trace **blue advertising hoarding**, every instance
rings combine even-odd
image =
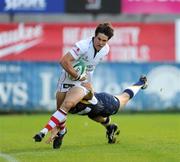
[[[64,0],[30,0],[1,0],[0,3],[0,12],[13,13],[39,13],[63,13],[64,11]]]
[[[112,94],[120,94],[123,90],[137,81],[141,74],[146,74],[148,78],[149,85],[146,90],[141,90],[126,106],[125,110],[144,111],[162,111],[171,109],[180,110],[180,101],[179,97],[180,91],[180,64],[145,63],[138,64],[134,63],[104,63],[97,66],[94,74],[94,78],[93,82],[94,88],[98,93],[103,91],[108,92]],[[0,111],[6,112],[21,111],[54,111],[56,108],[55,95],[57,83],[60,74],[62,70],[58,63],[34,62],[0,62]]]

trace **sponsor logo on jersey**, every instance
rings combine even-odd
[[[77,56],[79,55],[80,49],[80,48],[76,46],[75,45],[72,49]]]

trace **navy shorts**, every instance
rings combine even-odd
[[[116,114],[118,111],[120,106],[120,102],[119,99],[114,96],[104,92],[100,93],[95,93],[96,98],[98,99],[98,103],[97,105],[93,105],[93,108],[92,109],[88,114],[89,117],[92,118],[99,116],[108,117],[108,116]]]

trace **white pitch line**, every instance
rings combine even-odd
[[[9,162],[18,162],[18,160],[17,160],[13,157],[7,154],[1,153],[0,151],[0,157],[1,157]]]
[[[13,153],[14,155],[18,155],[19,156],[20,155],[33,154],[39,153],[40,152],[28,151],[26,152],[21,152]],[[46,156],[47,153],[51,153],[56,150],[53,149],[52,150],[46,151],[44,151],[40,153],[41,155],[45,154]]]

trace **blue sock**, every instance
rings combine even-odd
[[[134,96],[134,92],[130,89],[126,89],[122,92],[128,93],[130,97],[130,99]]]
[[[129,94],[130,98],[130,99],[135,96],[137,92],[141,89],[142,85],[144,85],[144,82],[142,81],[138,81],[138,82],[129,87],[124,90],[125,93]]]

